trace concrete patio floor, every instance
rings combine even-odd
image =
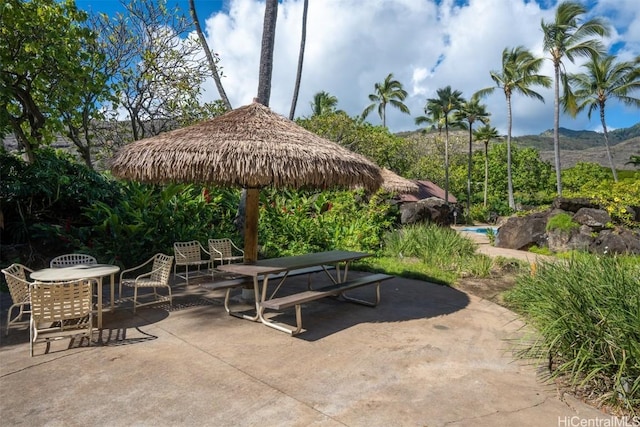
[[[87,348],[86,342],[69,346],[69,340],[55,341],[47,353],[45,344],[36,344],[34,358],[30,358],[27,327],[13,327],[8,338],[2,335],[0,347],[0,425],[99,426],[439,426],[567,426],[577,422],[611,422],[611,417],[571,397],[560,395],[553,384],[545,381],[534,365],[513,356],[526,329],[516,315],[500,306],[447,287],[421,281],[396,278],[382,284],[382,303],[374,309],[331,299],[310,303],[303,308],[303,333],[294,337],[259,324],[229,316],[222,306],[223,292],[196,286],[174,285],[174,305],[145,306],[135,314],[125,307],[105,315],[105,329],[94,337],[102,343]],[[290,279],[288,286],[306,287],[306,275]],[[290,324],[294,321],[293,310],[277,315],[277,319]]]

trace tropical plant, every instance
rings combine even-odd
[[[336,108],[338,101],[337,97],[334,96],[325,91],[322,91],[315,94],[312,102],[310,103],[312,111],[312,117],[326,114],[336,112]]]
[[[306,38],[306,29],[308,9],[308,0],[304,0],[303,3],[302,26],[301,33],[301,38],[297,70],[296,79],[294,86],[294,90],[290,112],[289,117],[290,121],[294,119],[296,106],[298,98],[299,91],[302,73],[303,62],[304,58]]]
[[[630,159],[626,164],[636,165],[634,166],[639,167],[640,167],[640,155],[632,155],[631,157],[630,155]]]
[[[454,115],[453,119],[450,115],[458,111],[465,101],[462,96],[462,92],[457,90],[452,90],[451,85],[437,90],[436,93],[437,97],[427,99],[425,108],[425,112],[435,120],[443,119],[445,132],[445,183],[444,187],[445,193],[445,201],[449,201],[448,195],[449,191],[449,128],[452,120],[457,123]]]
[[[399,81],[394,79],[391,72],[382,83],[376,83],[374,87],[375,89],[375,93],[369,95],[369,100],[373,102],[366,107],[362,114],[362,118],[365,119],[373,110],[377,105],[378,109],[378,113],[382,121],[383,127],[386,127],[386,108],[388,104],[398,109],[405,114],[410,114],[410,109],[401,101],[404,101],[408,94],[403,88],[403,86]]]
[[[485,169],[484,178],[483,205],[486,209],[487,204],[488,184],[489,165],[488,150],[489,144],[491,140],[499,138],[499,134],[496,128],[491,126],[488,123],[476,130],[473,134],[476,140],[481,140],[484,144],[484,171]]]
[[[550,54],[554,67],[554,153],[556,173],[556,184],[558,196],[562,196],[561,166],[560,161],[559,128],[560,93],[560,83],[562,78],[564,88],[567,88],[566,74],[560,70],[565,56],[573,63],[576,57],[593,56],[604,52],[604,47],[599,40],[592,38],[594,36],[606,36],[610,33],[608,27],[600,17],[581,22],[579,18],[587,12],[584,5],[576,1],[564,1],[557,6],[554,22],[541,21],[541,28],[544,34],[543,48]]]
[[[538,337],[525,345],[522,355],[548,361],[552,376],[561,378],[580,388],[585,392],[598,394],[602,402],[619,406],[634,415],[639,415],[640,401],[640,308],[640,264],[637,256],[629,257],[601,256],[575,253],[570,260],[538,263],[535,274],[521,274],[517,279],[516,286],[505,294],[505,300],[514,310],[524,314],[537,331]]]
[[[473,128],[473,124],[478,121],[486,125],[489,121],[489,117],[491,114],[486,111],[486,105],[480,103],[480,98],[478,94],[474,94],[471,99],[462,103],[459,110],[456,113],[456,119],[462,123],[466,123],[469,132],[468,149],[467,189],[467,215],[470,211],[471,197],[471,184],[472,158]]]
[[[616,62],[616,56],[607,55],[605,56],[592,56],[589,62],[582,65],[586,72],[567,76],[570,86],[564,98],[564,108],[573,116],[586,108],[589,119],[594,110],[599,110],[601,123],[603,128],[605,146],[614,181],[619,181],[610,151],[608,131],[605,116],[605,105],[608,101],[617,100],[634,107],[640,107],[640,98],[632,96],[632,92],[640,92],[640,56],[633,61]]]
[[[550,87],[551,83],[551,78],[538,73],[542,65],[543,58],[537,58],[531,54],[531,52],[522,46],[510,49],[504,48],[502,55],[502,71],[491,71],[490,76],[498,88],[502,88],[504,92],[507,104],[507,117],[508,121],[507,146],[508,203],[511,209],[515,211],[515,204],[513,192],[513,182],[511,170],[511,144],[512,122],[512,94],[518,93],[544,102],[544,98],[537,92],[530,88],[534,86]],[[482,89],[479,93],[484,94],[491,93],[495,88]]]

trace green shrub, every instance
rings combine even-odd
[[[239,199],[239,191],[188,184],[172,184],[160,186],[126,182],[123,186],[119,202],[113,205],[97,203],[82,210],[89,221],[90,225],[73,229],[68,234],[76,239],[76,246],[97,256],[101,260],[126,266],[136,265],[158,252],[173,253],[173,242],[197,240],[205,244],[208,238],[229,237],[238,242],[238,238],[233,222]]]
[[[397,221],[397,208],[374,195],[368,200],[362,192],[344,191],[305,191],[264,189],[261,193],[261,204],[258,240],[261,246],[262,257],[273,257],[335,249],[342,249],[372,252],[378,252],[381,248],[383,234]]]
[[[555,231],[566,232],[568,233],[574,230],[579,229],[580,225],[574,221],[571,215],[563,212],[564,213],[559,213],[551,217],[548,221],[546,227],[546,231]]]
[[[433,224],[419,224],[406,226],[400,229],[385,234],[383,255],[390,258],[414,258],[435,269],[446,271],[458,272],[472,268],[477,271],[485,269],[480,261],[475,260],[477,245],[471,240],[463,236],[451,228],[438,226]]]
[[[539,264],[535,274],[519,275],[514,288],[506,293],[505,300],[513,309],[523,314],[538,330],[540,338],[532,344],[528,345],[523,355],[543,358],[552,362],[554,376],[568,377],[574,385],[591,389],[608,401],[637,413],[640,403],[640,260],[636,257],[604,257],[585,254],[576,254],[572,259]]]

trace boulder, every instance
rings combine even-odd
[[[431,197],[414,202],[405,203],[400,207],[401,219],[401,224],[412,224],[428,222],[440,225],[447,226],[451,225],[454,220],[453,212],[454,208],[443,200],[436,197]]]
[[[521,250],[528,250],[532,245],[542,246],[546,246],[546,237],[545,232],[547,220],[547,213],[535,213],[524,217],[511,217],[500,226],[495,242],[495,246],[505,248]]]
[[[552,208],[570,212],[575,213],[582,208],[598,208],[598,205],[594,203],[589,199],[585,198],[568,198],[558,197],[554,199],[552,204]]]
[[[614,230],[604,230],[599,233],[590,248],[591,252],[606,254],[631,254],[640,255],[640,232],[621,228]]]
[[[579,228],[570,232],[559,230],[551,230],[547,232],[547,241],[549,249],[554,252],[564,252],[570,250],[580,250],[587,251],[594,242],[594,230],[588,226],[583,225]]]
[[[573,215],[573,220],[579,224],[588,226],[595,230],[599,231],[604,229],[608,227],[612,220],[610,216],[607,211],[601,209],[587,208],[581,208]]]

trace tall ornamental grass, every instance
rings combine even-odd
[[[477,245],[469,239],[462,236],[453,229],[432,224],[406,225],[401,229],[390,232],[385,235],[385,247],[384,252],[386,256],[403,258],[408,257],[418,258],[428,263],[434,263],[441,267],[448,267],[463,259],[473,256]]]
[[[515,310],[523,314],[538,330],[539,338],[527,347],[522,355],[547,358],[554,377],[570,380],[572,385],[597,393],[605,403],[616,405],[634,414],[640,414],[640,259],[636,257],[617,257],[576,254],[573,258],[563,261],[540,263],[534,275],[519,275],[515,287],[505,295],[505,301]]]
[[[450,228],[431,224],[404,225],[401,229],[387,232],[384,237],[382,256],[376,259],[375,263],[389,273],[409,277],[413,277],[433,282],[451,285],[461,276],[488,277],[495,266],[494,259],[482,254],[476,254],[477,245],[470,239]]]

